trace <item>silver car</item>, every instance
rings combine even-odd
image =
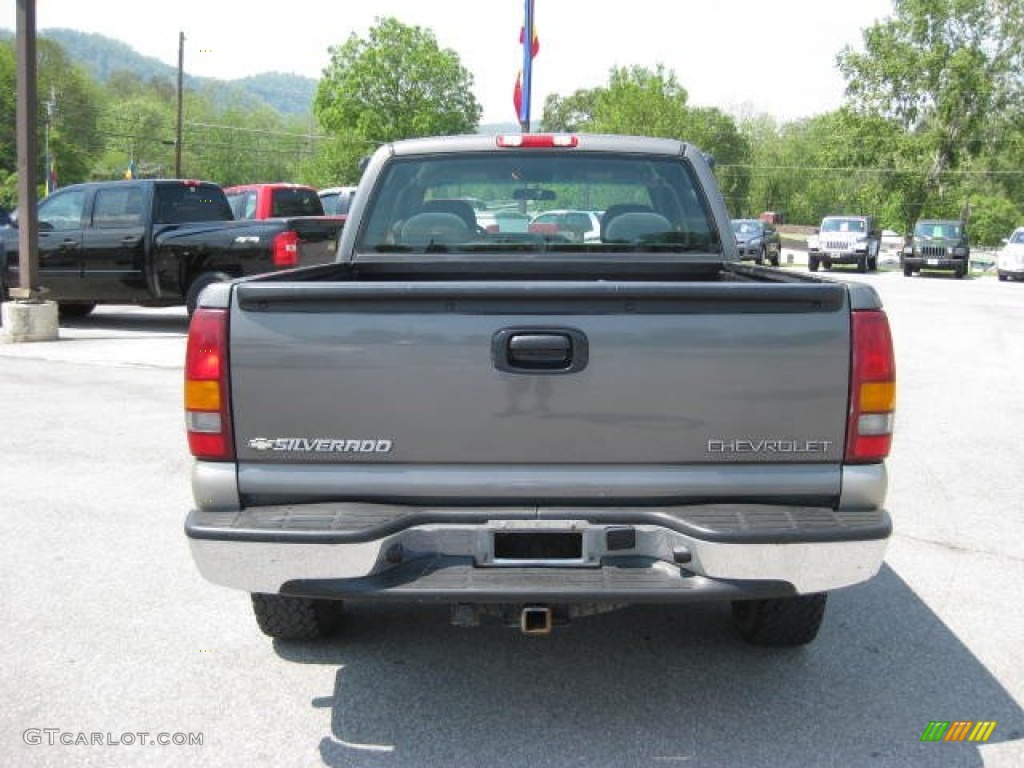
[[[751,260],[760,265],[767,261],[773,266],[779,266],[781,250],[781,236],[772,224],[756,219],[734,219],[731,224],[736,238],[740,260]]]

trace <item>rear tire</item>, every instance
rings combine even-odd
[[[903,266],[903,273],[905,277],[912,277],[914,273],[912,266]]]
[[[868,270],[868,261],[866,256],[858,258],[857,267],[857,271],[860,273],[866,273]]]
[[[808,257],[808,270],[811,272],[817,272],[819,267],[819,260],[815,257]]]
[[[186,296],[186,306],[188,317],[192,316],[198,304],[199,296],[206,287],[217,282],[223,282],[232,279],[230,276],[222,272],[206,272],[200,274],[193,280],[188,289]]]
[[[269,637],[284,640],[314,640],[326,637],[333,633],[340,622],[342,611],[342,602],[257,593],[252,593],[251,597],[254,614],[260,630]]]
[[[782,647],[805,645],[815,639],[823,621],[827,597],[827,592],[793,597],[733,601],[732,611],[735,622],[744,640],[755,645]]]
[[[765,259],[766,251],[763,245],[761,250],[754,260],[756,265],[763,265]]]

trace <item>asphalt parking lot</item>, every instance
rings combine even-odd
[[[637,607],[577,621],[542,640],[499,627],[454,628],[444,607],[353,606],[338,638],[326,644],[271,643],[255,627],[246,595],[204,583],[192,564],[181,525],[191,500],[181,405],[181,374],[186,326],[184,311],[108,307],[63,328],[59,342],[0,346],[0,394],[7,406],[0,431],[0,489],[6,534],[0,543],[0,571],[7,586],[0,604],[7,656],[0,678],[7,703],[0,718],[0,751],[7,765],[440,766],[1017,766],[1024,765],[1024,608],[1024,505],[1021,500],[1024,417],[1024,285],[937,275],[906,279],[898,271],[862,275],[836,270],[830,276],[875,284],[891,318],[898,363],[898,407],[889,499],[896,529],[883,570],[873,581],[833,594],[822,632],[808,648],[782,651],[752,648],[737,639],[724,606]],[[934,720],[996,721],[985,744],[921,742],[923,731]]]

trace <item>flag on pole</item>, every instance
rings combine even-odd
[[[528,131],[530,127],[530,110],[532,75],[532,60],[539,51],[539,40],[534,22],[534,0],[524,0],[524,23],[520,31],[520,43],[523,49],[523,67],[518,74],[513,94],[513,101],[522,130]]]
[[[536,26],[534,23],[532,30],[532,42],[530,48],[530,57],[533,58],[539,53],[539,39],[536,30]],[[521,28],[519,41],[521,45],[525,45],[526,39],[526,31],[525,26]]]
[[[517,74],[517,78],[515,83],[513,95],[513,100],[516,112],[517,118],[522,115],[522,71],[520,70]]]
[[[55,158],[51,158],[46,177],[46,194],[48,195],[57,189],[58,185],[57,168],[56,170]]]

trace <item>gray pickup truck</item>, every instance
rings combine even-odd
[[[408,140],[382,146],[368,164],[333,263],[217,284],[205,289],[189,330],[184,401],[195,499],[184,526],[197,567],[213,583],[250,592],[259,627],[272,638],[309,639],[335,631],[343,600],[450,603],[455,624],[472,625],[492,616],[537,635],[570,618],[627,605],[717,601],[730,604],[742,638],[761,645],[800,645],[817,636],[829,591],[866,581],[880,569],[892,524],[884,505],[894,408],[894,361],[888,322],[873,288],[740,263],[728,213],[705,155],[687,142],[637,137],[521,134]],[[477,214],[508,211],[532,218],[552,209],[593,210],[600,214],[600,239],[587,241],[546,230],[507,231],[478,224]]]

